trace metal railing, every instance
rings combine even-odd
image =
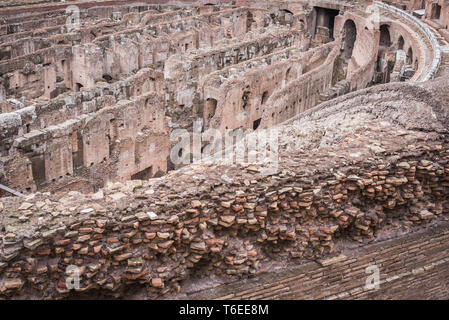
[[[25,198],[26,196],[23,194],[8,187],[1,184],[0,185],[0,190],[2,190],[19,197]]]

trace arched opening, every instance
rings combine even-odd
[[[389,28],[387,25],[382,25],[380,28],[380,40],[379,45],[386,48],[390,47],[391,43]]]
[[[431,19],[439,20],[440,19],[441,11],[441,6],[437,4],[433,4],[432,6],[431,15]]]
[[[294,16],[293,12],[290,11],[286,9],[284,9],[280,11],[283,12],[285,24],[292,24],[293,20],[293,16]]]
[[[413,51],[411,47],[410,47],[407,52],[406,59],[406,63],[409,65],[411,65],[413,61]]]
[[[403,50],[404,48],[404,40],[402,36],[400,36],[398,40],[398,48],[399,50]]]
[[[286,14],[294,15],[293,14],[293,12],[287,9],[283,9],[280,11],[282,11]]]
[[[345,60],[347,61],[351,59],[357,34],[356,26],[353,20],[347,20],[344,25],[343,30],[343,35],[342,35],[344,46],[343,50],[344,54],[343,55]]]
[[[339,10],[332,9],[320,7],[314,7],[314,12],[316,19],[314,34],[314,37],[316,37],[318,33],[322,35],[327,30],[329,38],[332,40],[334,39],[334,33],[335,17],[339,15]]]
[[[206,101],[205,108],[205,119],[210,119],[215,115],[217,104],[218,103],[216,99],[212,98],[208,98]]]
[[[376,82],[381,83],[386,83],[390,81],[390,73],[392,70],[389,60],[388,55],[388,50],[391,45],[391,39],[388,25],[380,25],[380,33],[378,54],[377,61],[376,72],[381,73],[376,76]]]
[[[109,74],[104,74],[102,77],[106,82],[111,83],[113,79]]]
[[[81,91],[81,90],[83,87],[83,85],[79,83],[76,83],[75,87],[76,91],[77,92]]]

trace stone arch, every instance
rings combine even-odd
[[[350,19],[348,19],[344,24],[342,31],[343,47],[343,54],[344,58],[346,61],[350,59],[351,59],[356,39],[357,35],[357,30],[356,25],[354,21]]]

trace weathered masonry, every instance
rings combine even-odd
[[[172,131],[183,127],[191,131],[193,121],[202,118],[205,132],[208,128],[218,129],[224,134],[238,129],[255,130],[277,125],[325,100],[375,84],[396,81],[422,81],[434,67],[435,48],[424,29],[416,21],[404,18],[387,7],[368,4],[354,6],[344,2],[309,4],[299,1],[260,4],[250,1],[217,5],[204,5],[200,2],[186,2],[185,6],[146,2],[142,4],[98,2],[94,4],[87,1],[78,5],[80,25],[70,25],[73,12],[60,4],[35,11],[26,11],[20,6],[0,10],[3,21],[0,35],[0,183],[26,194],[38,191],[62,192],[69,191],[96,192],[110,182],[158,177],[178,167],[170,159],[170,150],[175,142],[170,139]],[[371,23],[371,11],[379,12],[380,26]]]
[[[131,299],[449,299],[449,232],[449,49],[447,1],[273,1],[251,0],[223,1],[89,1],[8,0],[0,5],[0,299],[126,298]],[[225,161],[175,164],[170,156],[177,142],[172,136],[179,129],[194,137],[194,124],[199,122],[201,138],[211,129],[224,136],[241,130],[247,133],[239,142],[249,148],[253,133],[276,132],[276,151],[272,145],[250,150],[258,162],[248,156],[240,162]],[[367,288],[365,283],[374,270],[379,270],[380,288]],[[66,280],[76,271],[81,286],[72,289]],[[190,160],[193,154],[183,149],[176,153]],[[215,141],[204,139],[201,153]],[[276,154],[275,167],[268,154]]]

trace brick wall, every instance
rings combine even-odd
[[[189,299],[259,299],[449,299],[449,223],[446,222],[421,231],[363,247],[350,253],[344,253],[336,257],[309,263],[276,273],[272,272],[266,273],[248,281],[229,284],[188,295]],[[365,289],[367,278],[373,274],[365,269],[375,264],[379,269],[380,283],[378,290]]]

